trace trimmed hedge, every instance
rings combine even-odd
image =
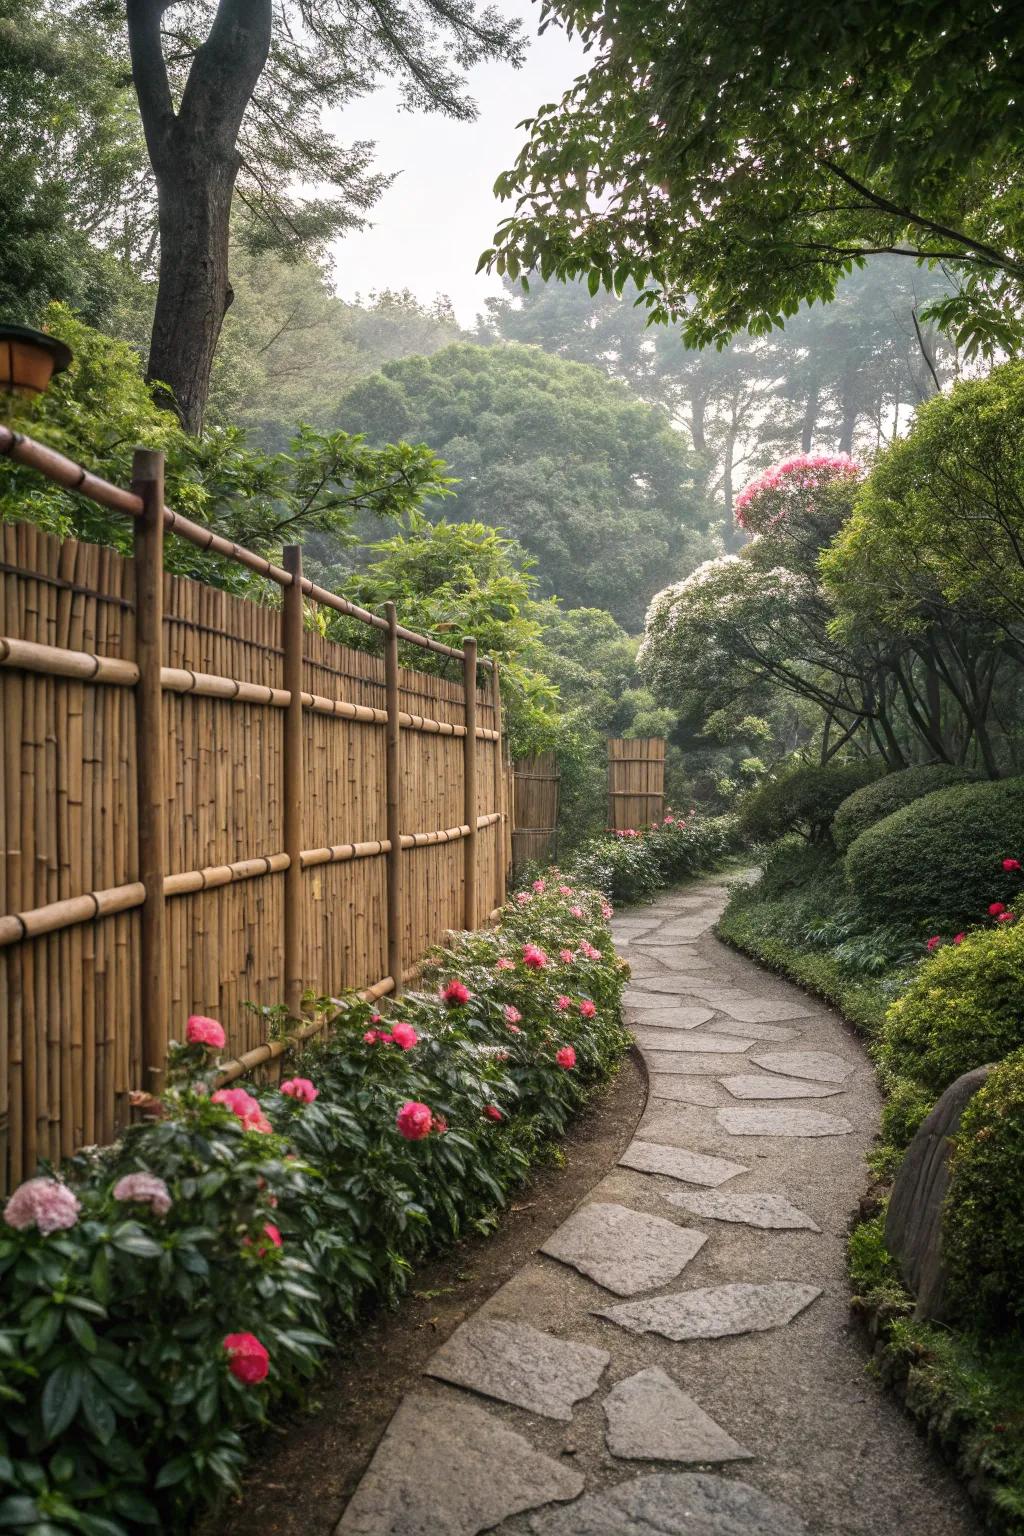
[[[968,936],[959,946],[945,946],[923,961],[909,987],[887,1012],[880,1048],[881,1064],[898,1079],[909,1079],[936,1099],[960,1074],[999,1060],[1024,1044],[1024,926],[1010,924],[997,931],[980,930]]]
[[[838,808],[832,823],[832,837],[838,851],[844,853],[862,832],[904,806],[937,790],[961,783],[977,781],[981,776],[973,771],[947,764],[931,764],[912,767],[891,773],[854,791]]]
[[[1024,1325],[1024,1069],[1024,1052],[1021,1048],[999,1064],[966,1107],[953,1146],[950,1168],[951,1181],[943,1219],[943,1251],[949,1274],[949,1299],[963,1321],[995,1331]]]
[[[933,792],[897,811],[858,835],[846,853],[845,868],[849,889],[869,919],[881,925],[899,924],[920,931],[923,925],[949,935],[983,920],[992,901],[1008,902],[1020,889],[1019,874],[1001,869],[1004,856],[1017,856],[1024,840],[1024,778],[1010,780],[961,785]]]
[[[291,1060],[283,1085],[212,1092],[223,1033],[213,1020],[191,1020],[185,1045],[174,1047],[161,1118],[130,1127],[118,1145],[23,1186],[7,1201],[0,1236],[0,1526],[57,1536],[128,1536],[128,1532],[184,1530],[198,1509],[236,1487],[247,1453],[243,1430],[264,1421],[274,1404],[304,1400],[335,1320],[352,1323],[370,1301],[398,1296],[420,1256],[479,1224],[484,1231],[547,1142],[613,1068],[630,1041],[620,1022],[619,1001],[626,970],[614,955],[602,894],[544,880],[505,909],[497,930],[460,935],[429,962],[423,992],[406,995],[379,1016],[363,1002],[335,1014],[326,1033]]]
[[[669,812],[664,821],[647,829],[603,834],[582,844],[564,863],[566,877],[602,890],[615,902],[632,904],[653,899],[659,890],[716,865],[736,846],[736,826],[733,816],[706,817],[694,812],[688,818]]]
[[[798,763],[773,780],[768,780],[743,799],[738,809],[738,826],[741,836],[752,842],[772,842],[791,832],[798,832],[814,843],[827,837],[835,812],[855,791],[873,780],[879,771],[876,762],[859,761],[821,764]]]

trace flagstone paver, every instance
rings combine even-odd
[[[696,1184],[716,1186],[748,1171],[745,1165],[723,1158],[705,1155],[695,1151],[636,1140],[629,1146],[620,1158],[620,1165],[644,1173],[664,1175]]]
[[[632,1143],[579,1207],[431,1357],[421,1380],[400,1405],[337,1529],[336,1536],[470,1536],[485,1529],[503,1536],[937,1536],[981,1536],[963,1490],[865,1374],[865,1359],[850,1331],[844,1238],[867,1179],[863,1160],[877,1130],[880,1099],[865,1053],[833,1012],[719,943],[711,931],[728,893],[713,882],[673,893],[614,920],[617,949],[639,974],[627,989],[624,1010],[648,1069],[649,1101]],[[722,1476],[682,1470],[697,1456],[725,1467]],[[800,1102],[837,1098],[841,1117]],[[643,1460],[668,1469],[637,1474]]]
[[[425,1373],[554,1419],[571,1420],[573,1403],[594,1393],[610,1357],[603,1350],[554,1337],[523,1322],[479,1318],[464,1322],[428,1361]]]
[[[686,1395],[667,1372],[658,1367],[651,1367],[615,1384],[603,1403],[607,1422],[606,1441],[613,1455],[630,1459],[663,1460],[685,1463],[716,1463],[751,1458],[751,1453],[739,1444],[708,1415],[693,1398]]]
[[[607,1289],[625,1297],[658,1288],[677,1278],[708,1240],[705,1234],[656,1216],[638,1212],[615,1203],[593,1202],[578,1209],[540,1248],[543,1253],[571,1265]]]
[[[772,1106],[759,1108],[725,1108],[718,1110],[716,1117],[718,1124],[731,1134],[737,1136],[818,1137],[850,1134],[854,1128],[847,1119],[819,1111],[789,1107]]]
[[[814,1220],[779,1194],[716,1190],[691,1190],[667,1193],[664,1197],[671,1204],[700,1217],[748,1225],[762,1229],[787,1230],[805,1230],[820,1232],[820,1228]]]

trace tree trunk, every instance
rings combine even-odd
[[[806,454],[810,453],[812,445],[819,412],[819,392],[816,385],[811,385],[806,399],[801,432],[801,451]]]
[[[202,429],[209,392],[212,365],[224,317],[233,297],[228,275],[230,214],[238,161],[236,155],[217,160],[191,156],[157,176],[160,242],[159,278],[148,368],[148,378],[168,388],[168,404],[177,411],[187,432],[198,434]]]

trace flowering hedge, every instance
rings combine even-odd
[[[736,845],[735,821],[731,816],[707,817],[693,810],[686,815],[668,810],[663,820],[649,827],[605,833],[582,844],[565,863],[568,877],[598,888],[616,902],[633,903],[652,899],[657,891],[702,870],[711,869]]]
[[[614,956],[602,894],[542,880],[508,907],[497,930],[460,936],[430,958],[421,991],[377,1012],[362,1003],[337,1011],[325,1033],[292,1058],[281,1086],[213,1089],[223,1034],[216,1020],[190,1019],[183,1044],[174,1048],[160,1117],[132,1127],[115,1148],[73,1160],[56,1179],[46,1171],[10,1196],[0,1228],[0,1527],[43,1536],[123,1536],[138,1530],[182,1530],[197,1509],[235,1486],[246,1455],[244,1431],[282,1401],[301,1399],[338,1321],[353,1320],[367,1303],[400,1295],[417,1257],[467,1230],[484,1230],[537,1155],[614,1066],[628,1042],[618,1012],[625,970]]]

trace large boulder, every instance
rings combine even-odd
[[[942,1252],[942,1216],[949,1183],[948,1163],[951,1138],[957,1133],[965,1107],[993,1070],[985,1065],[961,1076],[945,1091],[914,1137],[894,1182],[885,1225],[885,1244],[899,1265],[904,1282],[916,1298],[918,1318],[942,1319],[946,1305],[946,1274]]]

